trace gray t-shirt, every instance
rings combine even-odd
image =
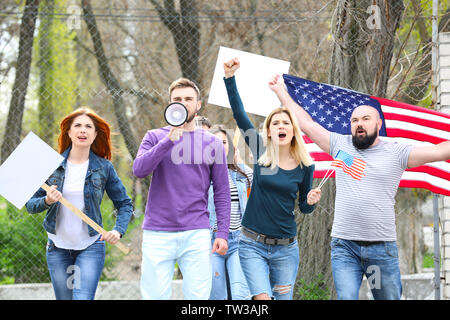
[[[402,174],[407,167],[408,159],[412,146],[399,143],[381,141],[376,145],[364,150],[359,150],[353,146],[351,135],[340,135],[332,132],[330,138],[330,154],[335,158],[339,150],[365,162],[364,175],[360,180],[355,179],[340,168],[333,167],[336,171],[336,189],[335,212],[331,236],[349,240],[376,241],[396,241],[395,213],[394,209],[395,197]]]

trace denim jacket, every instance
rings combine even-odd
[[[85,180],[84,195],[84,200],[85,204],[84,213],[95,222],[99,225],[103,227],[100,206],[105,190],[118,212],[115,225],[113,229],[117,231],[122,235],[126,232],[133,210],[132,202],[126,191],[111,162],[108,160],[98,156],[90,150],[89,164]],[[55,234],[56,230],[56,219],[61,203],[57,202],[49,206],[45,204],[44,200],[46,195],[46,191],[40,188],[26,204],[27,212],[34,213],[39,213],[48,209],[43,224],[44,229],[50,233]],[[64,182],[66,165],[71,146],[62,153],[64,159],[60,166],[56,169],[46,182],[49,186],[53,185],[57,185],[57,190],[62,193]],[[99,233],[88,225],[88,230],[89,236],[93,236]]]
[[[246,177],[239,173],[230,169],[228,169],[231,178],[235,184],[237,189],[238,195],[241,214],[241,218],[243,218],[247,202],[247,192],[248,182],[251,185],[252,180],[248,181]],[[209,216],[210,226],[211,230],[214,226],[216,221],[216,217],[214,201],[214,197],[213,186],[211,185],[209,189],[208,200],[208,210],[210,214]],[[245,172],[245,165],[239,164],[240,169]]]

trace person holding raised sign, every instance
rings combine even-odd
[[[299,208],[302,213],[311,213],[320,199],[320,189],[311,189],[313,180],[314,164],[307,151],[303,141],[294,115],[286,108],[276,108],[266,117],[262,134],[258,134],[246,113],[237,88],[234,74],[240,66],[239,60],[235,58],[224,63],[225,76],[224,80],[233,115],[243,135],[257,162],[254,166],[252,187],[242,222],[241,237],[239,243],[239,258],[253,299],[272,299],[287,300],[292,299],[294,285],[297,274],[299,258],[299,252],[296,235],[297,229],[295,218],[295,202],[299,193]]]
[[[128,195],[110,160],[112,155],[112,149],[109,124],[92,110],[86,107],[75,110],[65,117],[60,124],[61,130],[58,141],[58,151],[65,159],[48,179],[47,184],[51,186],[48,192],[40,188],[26,204],[27,210],[31,213],[37,213],[47,210],[43,225],[48,234],[47,255],[47,261],[50,275],[56,298],[60,300],[93,300],[104,265],[105,255],[105,241],[115,245],[126,231],[133,211],[132,201]],[[100,208],[105,190],[118,212],[115,225],[112,230],[101,235],[67,208],[60,204],[59,200],[64,197],[95,222],[102,226],[102,218]]]

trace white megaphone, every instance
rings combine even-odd
[[[172,126],[177,127],[183,125],[186,121],[188,117],[188,112],[186,107],[181,103],[177,102],[173,102],[168,105],[165,109],[164,113],[164,117],[167,123]]]

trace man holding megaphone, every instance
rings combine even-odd
[[[152,179],[149,191],[143,226],[141,291],[143,299],[171,299],[171,285],[175,264],[177,261],[183,276],[183,294],[185,299],[209,299],[212,282],[211,252],[216,252],[222,255],[226,253],[228,246],[227,241],[230,217],[230,196],[226,158],[222,142],[214,135],[204,130],[196,128],[194,118],[201,107],[200,90],[191,80],[180,78],[172,83],[169,89],[169,105],[165,111],[165,118],[169,126],[148,131],[142,141],[133,165],[133,172],[140,179],[152,174]],[[214,199],[218,224],[216,239],[212,248],[209,228],[208,191],[211,181],[214,189]]]

